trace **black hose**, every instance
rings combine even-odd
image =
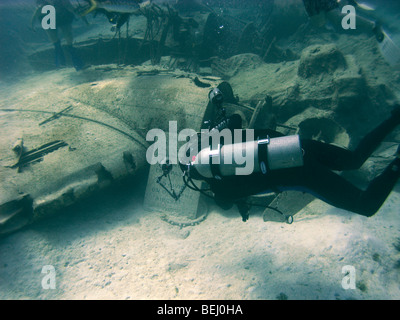
[[[202,194],[214,200],[215,202],[215,197],[208,194],[204,191],[208,191],[211,189],[201,189],[195,185],[192,178],[189,176],[187,181],[186,178],[186,174],[183,175],[183,180],[185,184],[189,189],[200,192]],[[283,212],[276,208],[266,205],[259,205],[246,202],[243,203],[250,206],[252,206],[261,207],[266,209],[270,209],[280,214],[286,218],[288,217],[283,213]],[[287,219],[287,223],[291,224],[293,220],[293,216],[287,216],[291,218],[292,219]],[[189,185],[188,180],[191,182],[192,186]]]

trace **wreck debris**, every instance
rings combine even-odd
[[[174,115],[181,128],[192,127],[199,128],[206,106],[208,88],[200,88],[192,82],[196,75],[178,71],[168,71],[168,77],[162,72],[146,77],[146,72],[155,68],[147,64],[133,68],[126,68],[121,76],[118,70],[111,70],[112,74],[106,74],[92,66],[90,81],[71,85],[71,81],[60,82],[50,90],[40,85],[34,76],[28,87],[32,94],[27,96],[27,86],[22,85],[15,88],[14,94],[21,97],[17,104],[7,107],[4,102],[1,109],[2,130],[4,134],[0,147],[2,151],[0,171],[0,207],[1,215],[0,235],[8,234],[11,228],[15,231],[29,224],[58,213],[65,207],[82,201],[102,190],[135,180],[140,173],[146,174],[149,169],[145,151],[149,146],[144,133],[155,127],[163,129]],[[28,210],[15,213],[8,204],[17,199],[22,193],[31,197],[30,216],[28,220],[17,219],[17,216],[28,215]],[[42,145],[36,154],[24,153],[34,158],[21,158],[21,163],[17,159],[18,154],[11,149],[19,137],[19,148],[28,147],[28,151]],[[48,155],[40,154],[49,142],[54,142],[54,146],[48,145],[48,148],[67,145]],[[12,165],[22,165],[26,159],[26,164],[43,160],[18,174],[16,166],[12,169]],[[40,81],[52,81],[54,73],[40,74]],[[215,86],[222,80],[218,78],[211,78],[203,81]],[[193,204],[193,198],[189,197],[189,205],[183,208],[185,213],[189,213]],[[179,193],[182,183],[182,178],[180,174],[175,190]],[[38,126],[41,121],[55,118],[58,120]],[[162,193],[166,193],[154,180],[155,185]],[[72,104],[74,111],[64,110]],[[168,203],[162,202],[162,208],[166,207]],[[61,70],[68,75],[70,70]],[[182,197],[188,194],[186,189]]]
[[[26,194],[22,194],[17,196],[14,200],[4,203],[0,204],[0,234],[6,234],[14,231],[20,228],[21,225],[26,225],[31,221],[33,214],[33,200],[30,196]]]
[[[258,38],[257,28],[254,23],[255,22],[251,22],[246,25],[241,34],[239,38],[237,48],[237,52],[238,54],[245,53],[255,53],[258,51],[256,47],[257,47],[257,43],[259,42],[259,36]]]
[[[266,119],[269,115],[273,115],[273,113],[267,111],[270,110],[272,106],[272,98],[271,96],[267,96],[266,98],[258,103],[250,121],[248,127],[250,129],[257,129],[266,128],[275,129],[276,125],[268,124],[270,125],[259,125],[260,120],[265,121]]]
[[[60,116],[68,117],[87,121],[91,122],[107,127],[120,133],[128,137],[132,140],[136,142],[144,148],[147,149],[147,146],[129,133],[104,122],[86,117],[70,114],[62,113],[63,112],[59,113],[59,115]],[[53,112],[41,110],[19,109],[1,109],[1,111],[8,112],[24,112],[43,113],[53,113]]]
[[[165,45],[168,35],[172,30],[172,40],[179,44],[171,50],[178,50],[173,54],[178,56],[182,55],[188,57],[193,56],[193,48],[194,40],[191,35],[192,34],[191,30],[198,27],[200,25],[192,18],[187,18],[179,15],[178,11],[166,4],[166,10],[154,4],[140,8],[139,12],[147,19],[146,29],[142,45],[148,45],[150,48],[150,56],[153,64],[158,64],[165,50]]]
[[[23,140],[22,138],[18,138],[16,142],[14,144],[12,148],[12,151],[16,154],[17,158],[18,162],[21,156],[24,151]]]
[[[63,113],[68,111],[72,109],[73,107],[74,106],[69,106],[59,112],[55,113],[54,115],[47,119],[39,123],[39,126],[43,125],[47,123],[60,117]]]
[[[160,219],[174,226],[179,226],[180,228],[192,226],[195,226],[206,220],[206,219],[208,215],[208,211],[206,211],[203,215],[196,219],[192,220],[176,220],[170,217],[166,214],[162,214]]]
[[[152,69],[154,70],[149,70],[137,71],[137,76],[152,76],[162,74],[173,74],[173,70],[168,70]]]
[[[207,88],[211,87],[211,84],[200,81],[198,77],[194,77],[196,78],[193,80],[196,86],[200,87],[201,88]]]
[[[169,160],[165,160],[167,161],[165,163],[161,165],[162,173],[156,180],[156,182],[177,202],[185,190],[187,186],[186,184],[182,186],[179,192],[176,192],[172,184],[171,180],[170,173],[173,167]],[[163,178],[168,178],[169,183],[167,187],[162,181]]]
[[[13,168],[17,168],[19,173],[21,169],[21,168],[26,165],[31,163],[41,161],[45,155],[55,151],[60,148],[68,145],[63,141],[54,141],[41,146],[30,151],[24,152],[23,152],[19,158],[18,162],[12,166],[10,167]]]

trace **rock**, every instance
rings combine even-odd
[[[343,55],[338,49],[335,45],[315,45],[307,48],[303,51],[300,60],[300,64],[298,70],[298,75],[304,78],[307,78],[319,75],[323,73],[333,74],[336,70],[341,69],[345,69],[347,65],[345,59]]]
[[[216,74],[228,80],[239,73],[243,72],[247,70],[253,70],[262,65],[263,63],[261,57],[255,54],[249,53],[245,53],[243,54],[235,55],[228,59],[214,58],[211,66],[214,74]]]
[[[344,55],[335,45],[315,45],[305,48],[302,52],[300,60],[273,64],[260,61],[248,54],[230,58],[220,63],[226,67],[231,65],[233,61],[242,61],[242,67],[229,74],[231,84],[235,92],[240,98],[241,103],[251,102],[255,106],[258,101],[262,100],[268,95],[272,97],[272,105],[268,110],[276,119],[277,124],[288,124],[296,127],[307,117],[316,118],[327,117],[335,122],[348,137],[344,136],[339,139],[348,144],[348,140],[357,139],[362,136],[382,120],[382,110],[390,99],[394,99],[390,89],[384,86],[379,86],[368,79],[352,55]],[[293,118],[305,112],[308,108],[313,108],[313,114],[305,113],[302,120]],[[319,121],[312,121],[319,127],[323,122]],[[327,139],[336,141],[337,137]],[[294,133],[285,130],[285,134]],[[375,106],[381,106],[379,111]],[[329,129],[335,126],[329,125]]]
[[[185,268],[188,266],[188,263],[178,263],[172,262],[171,264],[170,262],[166,268],[166,271],[169,272],[175,272]]]
[[[345,147],[348,147],[350,139],[345,129],[338,123],[334,119],[334,111],[321,110],[311,107],[301,113],[289,119],[285,124],[290,127],[295,127],[299,128],[298,133],[302,138],[319,140],[327,143],[331,143]]]

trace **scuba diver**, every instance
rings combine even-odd
[[[46,32],[55,49],[55,64],[57,68],[61,67],[66,65],[66,60],[59,36],[57,30],[57,29],[61,29],[67,44],[66,48],[71,58],[73,65],[77,71],[83,69],[85,66],[77,51],[73,46],[72,23],[74,19],[74,15],[78,14],[72,5],[69,0],[36,0],[37,7],[33,15],[31,24],[34,31],[34,21],[38,18],[40,23],[46,14],[42,13],[42,8],[47,5],[50,5],[54,7],[56,12],[56,29],[47,29]]]
[[[347,4],[353,6],[357,9],[368,15],[369,11],[374,10],[364,6],[360,5],[354,0],[341,1],[339,0],[303,0],[305,8],[313,24],[319,27],[324,26],[327,21],[331,22],[336,28],[341,29],[342,21],[345,15],[338,9]],[[361,33],[374,34],[378,42],[383,42],[385,35],[379,22],[371,21],[357,14],[356,17],[356,30]]]
[[[333,206],[369,217],[375,214],[387,198],[400,176],[400,146],[397,150],[395,157],[382,173],[373,179],[365,190],[360,189],[333,171],[355,170],[360,168],[388,134],[400,124],[400,105],[396,105],[389,118],[384,121],[364,137],[354,151],[311,139],[303,139],[297,135],[285,136],[275,130],[254,130],[254,141],[245,141],[244,136],[246,130],[241,130],[242,126],[240,116],[236,114],[225,118],[217,124],[213,124],[209,133],[211,137],[213,130],[227,129],[232,132],[238,129],[242,131],[242,140],[238,143],[224,144],[223,140],[217,147],[198,148],[199,152],[195,156],[191,150],[188,158],[192,161],[183,162],[180,158],[180,166],[184,174],[184,181],[187,186],[208,195],[207,191],[212,191],[215,202],[224,209],[229,209],[236,203],[244,222],[248,219],[250,206],[246,201],[246,197],[269,192],[281,192],[289,190],[303,191],[311,194]],[[248,152],[244,145],[252,149],[254,166],[250,174],[238,175],[236,169],[244,165],[234,161],[230,162],[223,162],[228,156],[234,154],[235,146],[240,150]],[[211,91],[209,96],[217,105],[221,106],[223,99],[222,93],[216,88]],[[206,190],[196,186],[193,180],[206,181],[211,188]],[[219,160],[214,163],[213,159]]]

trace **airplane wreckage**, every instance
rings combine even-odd
[[[278,61],[268,62],[273,39],[259,47],[253,46],[258,52],[243,53],[240,48],[231,56],[218,55],[218,46],[212,42],[213,53],[201,58],[188,52],[187,38],[176,36],[196,25],[193,18],[181,18],[175,11],[155,8],[142,27],[146,31],[143,38],[124,38],[125,65],[117,64],[120,53],[118,39],[86,41],[76,44],[83,57],[92,66],[78,72],[70,68],[49,71],[48,60],[52,50],[37,51],[29,57],[32,66],[41,72],[2,89],[5,97],[0,106],[0,120],[2,131],[0,142],[0,235],[7,234],[53,214],[106,188],[112,187],[123,181],[137,177],[142,172],[148,172],[148,181],[144,203],[145,208],[160,212],[162,220],[180,227],[198,224],[207,217],[206,201],[196,192],[182,187],[182,174],[177,166],[166,177],[160,165],[150,166],[146,160],[146,151],[150,144],[146,139],[147,132],[155,127],[168,132],[169,121],[177,121],[178,130],[189,128],[199,131],[207,120],[215,117],[215,106],[209,102],[208,95],[212,88],[219,87],[224,94],[224,107],[228,115],[235,113],[241,116],[244,128],[275,128],[285,134],[297,133],[302,136],[348,146],[369,130],[371,121],[379,121],[384,115],[382,105],[389,109],[390,100],[394,97],[388,86],[368,79],[352,55],[343,54],[334,44],[312,45],[303,49],[297,57],[284,50]],[[293,192],[253,198],[254,205],[262,203],[281,208],[288,216],[268,217],[272,214],[266,208],[264,220],[285,221],[311,201],[313,197]],[[217,17],[208,11],[197,27],[208,28]],[[242,28],[254,36],[254,25]],[[204,48],[211,43],[205,37],[200,45]],[[244,43],[245,35],[241,34],[236,44]],[[181,22],[172,33],[178,16]],[[365,121],[353,121],[361,116]]]

